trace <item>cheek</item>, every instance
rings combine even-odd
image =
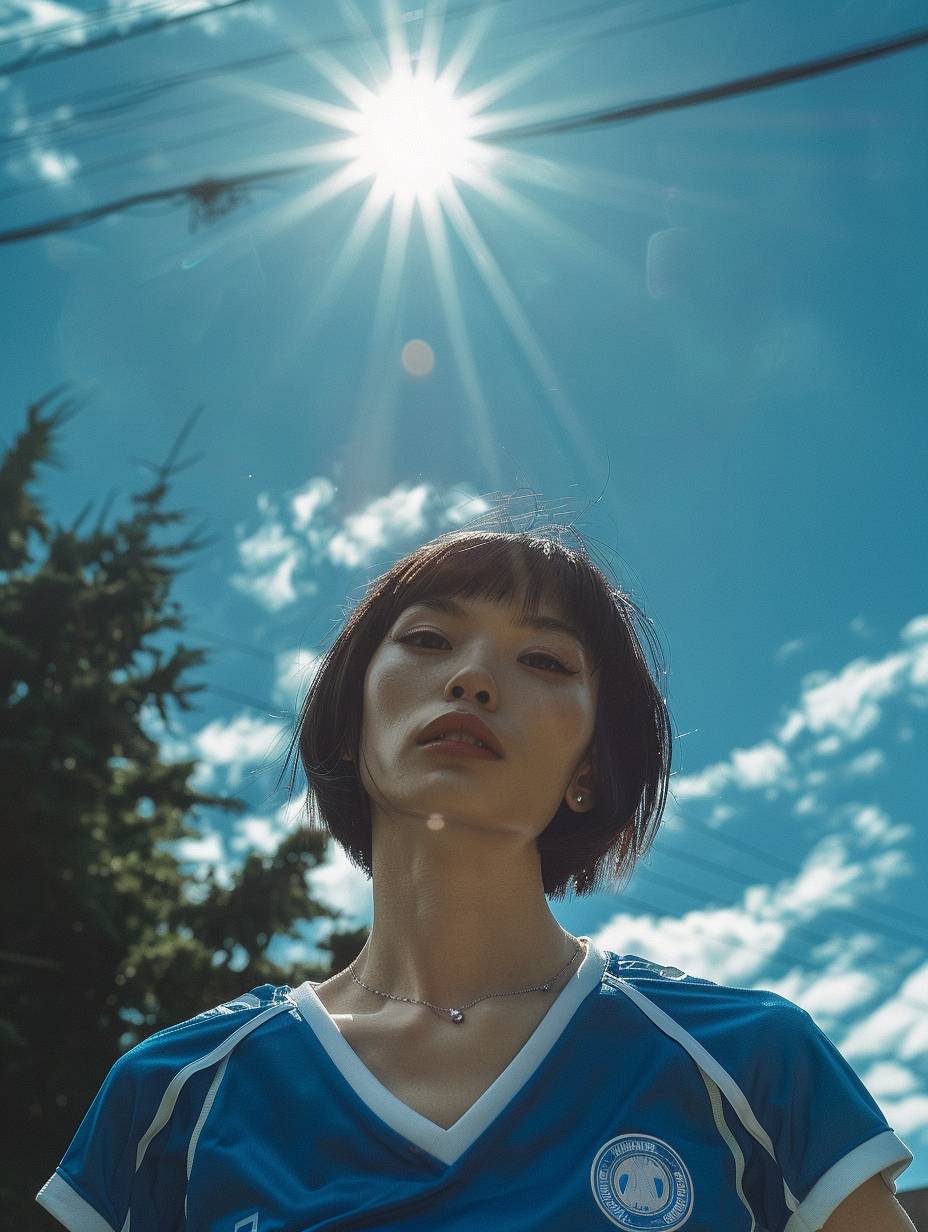
[[[382,660],[374,660],[368,670],[364,681],[362,733],[385,733],[394,725],[402,727],[405,714],[414,708],[415,692],[415,674],[410,672],[407,666],[385,656]]]

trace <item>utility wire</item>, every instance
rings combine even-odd
[[[550,123],[522,126],[500,131],[482,139],[494,143],[641,118],[664,111],[678,110],[716,100],[754,92],[821,75],[917,47],[928,42],[928,27],[904,35],[848,51],[691,91]],[[247,196],[249,188],[258,182],[299,173],[314,167],[314,163],[301,163],[222,178],[218,177],[137,194],[98,206],[27,226],[0,232],[0,243],[12,243],[52,233],[66,231],[87,225],[103,217],[154,201],[182,202],[186,198],[194,207],[193,225],[202,220],[212,221],[233,209]]]
[[[28,146],[36,135],[51,137],[97,118],[125,111],[172,89],[227,75],[231,72],[263,67],[303,52],[368,41],[381,37],[392,27],[388,22],[362,35],[342,33],[306,41],[259,55],[223,62],[206,69],[192,70],[148,82],[143,85],[107,87],[68,98],[60,98],[49,105],[48,117],[33,121],[25,133],[0,137],[0,147]],[[668,23],[713,9],[741,4],[746,0],[711,0],[696,6],[631,23],[617,24],[595,34],[596,39]],[[497,40],[514,33],[523,33],[570,18],[578,12],[587,17],[592,12],[616,8],[615,0],[605,4],[598,4],[586,9],[575,10],[537,22],[505,29],[496,36]],[[58,108],[114,96],[114,100],[64,118],[55,118],[54,113]],[[444,11],[444,21],[465,17],[476,9],[485,9],[487,5],[463,4]],[[512,0],[492,0],[498,5]]]
[[[928,939],[928,921],[922,916],[880,905],[880,914],[893,914],[925,930],[917,934],[892,927],[883,920],[873,920],[858,912],[843,912],[838,907],[832,910],[852,920],[855,926],[864,926],[872,932],[924,948]],[[795,864],[729,833],[715,830],[694,818],[686,817],[685,822],[687,829],[699,829],[722,844],[749,853],[764,863],[780,867],[788,875],[794,878],[800,873]],[[664,845],[657,854],[662,858],[669,855],[688,864],[698,866],[747,886],[759,885],[757,877],[731,868],[727,865]],[[209,685],[207,691],[247,705],[272,718],[293,719],[293,714],[274,713],[280,710],[249,696]],[[648,863],[639,867],[656,881],[705,903],[708,897],[691,886],[656,871]],[[266,660],[277,660],[275,655],[245,643],[192,629],[190,631]],[[804,934],[817,943],[831,939],[818,932],[796,928],[790,931],[798,935]]]
[[[555,134],[630,120],[764,90],[851,67],[925,44],[928,40],[928,28],[923,27],[886,41],[870,44],[835,55],[827,56],[679,94],[571,117],[564,120],[512,127],[480,139],[492,143]]]
[[[252,0],[226,0],[220,5],[205,5],[202,9],[134,26],[126,31],[111,31],[87,42],[72,46],[59,47],[44,51],[41,43],[17,59],[0,66],[0,75],[8,76],[24,70],[70,57],[76,54],[94,50],[163,30],[200,17],[212,15],[252,2]]]
[[[829,907],[836,914],[851,919],[856,927],[865,926],[872,931],[877,931],[888,937],[905,940],[925,951],[928,940],[928,930],[920,936],[900,930],[886,924],[872,924],[864,916]],[[693,896],[701,902],[705,902],[705,895],[691,884],[687,884],[644,865],[643,867],[656,882],[681,893]],[[700,863],[723,875],[729,876],[745,884],[752,885],[757,884],[757,880],[716,865],[708,861],[698,861],[690,853],[672,852],[687,863]],[[814,930],[795,927],[790,931],[799,936],[804,936],[817,943],[826,940],[823,934]]]
[[[151,0],[150,3],[135,4],[131,9],[120,11],[107,7],[84,11],[80,19],[59,24],[34,26],[29,30],[0,39],[0,48],[20,44],[25,44],[37,39],[39,51],[45,44],[53,45],[65,34],[81,34],[100,26],[109,26],[114,24],[121,18],[130,17],[134,19],[152,12],[161,13],[166,7],[170,11],[176,7],[177,0]],[[79,43],[74,49],[81,49]],[[34,46],[31,51],[37,50]]]
[[[688,827],[698,829],[707,836],[715,838],[721,843],[741,852],[751,855],[764,864],[778,867],[791,876],[795,876],[797,871],[793,863],[772,852],[760,848],[739,836],[714,829],[698,819],[687,817],[686,822]],[[923,915],[900,908],[880,904],[880,915],[890,915],[904,922],[911,922],[922,928],[928,927],[928,921]]]

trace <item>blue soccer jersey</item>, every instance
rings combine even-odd
[[[879,1172],[890,1190],[913,1158],[854,1071],[805,1010],[773,992],[722,986],[637,957],[601,950],[586,937],[588,953],[520,1052],[484,1094],[449,1129],[441,1128],[406,1105],[377,1080],[344,1038],[309,982],[295,989],[265,985],[146,1039],[116,1061],[55,1172],[36,1199],[73,1232],[337,1232],[401,1228],[411,1231],[604,1232],[614,1228],[652,1232],[813,1232],[857,1186]]]

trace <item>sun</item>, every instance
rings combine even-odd
[[[365,99],[358,111],[353,155],[358,169],[366,178],[373,177],[379,193],[427,202],[441,196],[455,178],[467,178],[478,159],[478,145],[470,136],[474,123],[466,103],[455,96],[450,84],[425,72],[414,74],[402,70],[395,73],[379,92]]]
[[[591,260],[600,271],[613,255],[514,187],[514,183],[572,194],[584,192],[579,171],[502,143],[500,133],[578,110],[572,99],[499,109],[494,105],[559,62],[573,44],[554,41],[491,77],[475,81],[472,65],[493,19],[491,5],[474,5],[469,24],[445,55],[440,48],[444,0],[429,0],[424,8],[401,13],[399,0],[380,0],[385,47],[355,4],[345,1],[356,39],[365,46],[363,78],[322,46],[305,51],[304,60],[333,90],[322,97],[230,76],[224,87],[336,132],[297,146],[298,168],[318,166],[331,170],[266,217],[267,235],[300,222],[341,199],[346,227],[343,241],[326,253],[309,284],[305,311],[295,315],[288,353],[331,318],[331,308],[359,265],[364,249],[378,236],[383,238],[383,262],[377,286],[372,289],[372,334],[359,375],[359,410],[363,456],[375,470],[389,452],[398,384],[391,375],[399,367],[416,379],[428,378],[438,363],[427,338],[411,338],[397,355],[397,335],[407,276],[407,253],[413,244],[426,243],[445,329],[444,353],[454,366],[473,444],[494,486],[503,485],[491,394],[485,389],[486,374],[472,343],[458,262],[468,260],[536,380],[540,398],[549,405],[590,472],[600,464],[598,456],[553,368],[516,287],[511,284],[470,209],[470,201],[484,201],[521,226],[547,234],[562,252]],[[348,192],[357,200],[349,211],[343,206]]]

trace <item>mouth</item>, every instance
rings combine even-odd
[[[490,748],[469,741],[447,738],[437,738],[418,745],[421,749],[435,752],[439,755],[443,754],[456,757],[471,757],[486,760],[500,760],[499,756]]]

